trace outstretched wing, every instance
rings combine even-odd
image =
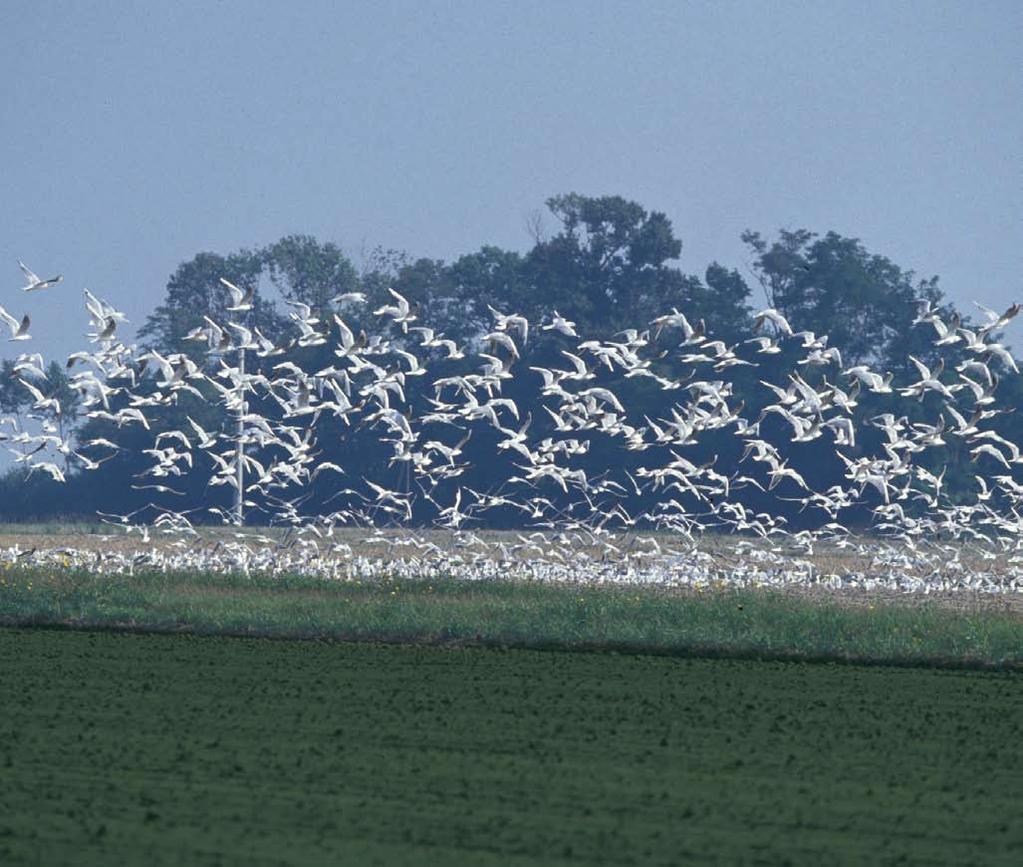
[[[18,321],[13,317],[0,305],[0,318],[8,327],[11,331],[12,335],[16,334],[19,327]]]
[[[18,260],[18,265],[30,283],[31,284],[36,284],[42,282],[38,276],[32,271],[20,260]]]
[[[222,277],[218,280],[230,291],[232,302],[232,306],[236,306],[241,303],[245,295],[244,291],[229,281]]]

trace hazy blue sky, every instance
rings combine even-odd
[[[179,262],[203,250],[228,252],[298,231],[337,241],[357,259],[360,246],[384,245],[445,260],[488,244],[527,249],[526,215],[556,193],[620,194],[669,215],[684,243],[682,267],[700,273],[711,260],[743,266],[742,229],[806,228],[848,234],[923,276],[940,273],[945,290],[964,303],[975,298],[1001,307],[1020,295],[1023,236],[1023,2],[580,3],[266,3],[57,3],[4,1],[0,6],[0,278],[0,302],[14,314],[33,313],[35,342],[17,347],[66,352],[84,343],[81,289],[86,286],[124,308],[136,325],[161,300],[167,278]],[[44,297],[20,294],[19,256],[45,276],[62,270],[67,281]]]

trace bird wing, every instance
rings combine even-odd
[[[932,378],[930,369],[914,356],[910,355],[909,358],[917,369],[922,380],[928,380]]]
[[[18,265],[31,284],[36,284],[42,282],[38,276],[32,271],[20,260],[18,260]]]
[[[18,321],[13,317],[0,305],[0,319],[10,328],[12,335],[16,334],[19,327]]]
[[[310,306],[302,302],[296,301],[288,301],[287,304],[295,308],[298,310],[298,314],[301,319],[305,321],[310,320],[311,314],[311,310]]]
[[[245,292],[234,284],[222,277],[218,279],[230,292],[232,300],[232,306],[237,306],[243,299],[245,295]]]
[[[388,288],[388,292],[397,300],[401,316],[405,316],[409,312],[410,306],[406,298],[401,295],[391,288]]]
[[[993,310],[982,305],[975,301],[972,303],[989,319],[989,323],[995,322],[999,319],[999,315]]]
[[[340,333],[342,348],[349,349],[354,346],[355,341],[354,334],[341,317],[335,314],[334,318]]]

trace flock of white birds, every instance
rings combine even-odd
[[[491,330],[462,346],[420,321],[418,307],[390,289],[390,302],[373,309],[362,292],[347,292],[331,300],[329,317],[289,301],[295,334],[276,339],[248,323],[255,292],[223,280],[223,321],[208,317],[187,336],[202,352],[166,355],[124,343],[117,332],[127,318],[108,303],[84,289],[90,346],[66,357],[69,380],[85,416],[148,432],[156,408],[176,404],[183,394],[222,403],[229,421],[222,430],[206,430],[190,416],[182,430],[153,430],[145,454],[152,462],[133,484],[152,499],[132,515],[99,515],[115,532],[135,541],[98,553],[87,546],[0,550],[0,559],[123,572],[145,569],[238,570],[354,578],[451,576],[694,586],[813,585],[923,592],[1023,593],[1023,459],[1019,446],[993,430],[993,419],[1014,408],[997,406],[998,377],[1019,374],[1015,359],[995,335],[1022,309],[984,310],[985,324],[969,328],[922,304],[915,321],[941,353],[955,346],[955,360],[930,365],[911,357],[916,374],[903,383],[863,362],[847,367],[826,336],[797,330],[774,308],[756,314],[751,338],[729,346],[675,309],[606,340],[586,339],[556,310],[544,323],[490,308]],[[44,394],[45,364],[40,354],[19,354],[14,368],[33,399],[28,414],[0,419],[2,435],[20,463],[63,483],[69,470],[89,473],[125,448],[113,438],[78,440],[59,424],[60,402]],[[388,482],[367,477],[365,468],[320,460],[321,418],[337,419],[331,430],[369,432],[390,450]],[[795,443],[825,442],[844,468],[843,483],[815,491],[779,449],[778,431]],[[759,381],[769,399],[754,419],[733,392],[733,375],[791,348],[800,356],[781,382]],[[176,486],[200,473],[210,486],[228,486],[259,527],[237,527],[237,512],[212,506],[175,511]],[[478,491],[462,481],[470,464],[463,452],[472,437],[491,444],[496,465],[510,468],[496,488]],[[952,447],[972,457],[975,485],[970,499],[950,498],[934,458]],[[815,529],[791,530],[784,516],[743,505],[742,490],[754,489],[822,517]],[[614,384],[642,376],[664,396],[659,414],[629,412]],[[739,460],[692,460],[685,455],[707,435],[737,437]],[[928,420],[858,410],[866,392],[912,401]],[[561,343],[558,364],[541,368],[520,359],[536,328]],[[535,402],[550,419],[544,434],[531,434],[532,418],[508,394],[511,379],[535,389]],[[335,486],[329,514],[302,514],[310,486],[320,478]],[[320,370],[301,369],[292,348],[330,346],[334,361]],[[21,262],[26,292],[57,291],[62,278],[41,279]],[[16,318],[0,307],[14,342],[30,340],[31,317]],[[578,464],[596,443],[609,458],[598,474]],[[871,526],[851,531],[841,520],[853,508],[872,516]],[[514,516],[519,530],[487,531],[491,515]],[[871,427],[877,453],[863,449],[865,425]],[[230,527],[214,533],[205,529],[212,518]],[[418,403],[406,397],[412,380],[417,384]]]

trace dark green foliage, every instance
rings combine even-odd
[[[1017,813],[1023,685],[1016,675],[608,655],[440,649],[0,630],[0,680],[5,700],[0,756],[0,859],[6,864],[195,864],[519,864],[841,863],[1018,864],[1023,852]]]
[[[537,304],[533,308],[535,314],[549,313],[552,308],[575,319],[588,336],[608,336],[625,324],[639,328],[673,303],[682,304],[684,279],[680,271],[667,263],[680,257],[682,242],[674,237],[670,221],[662,212],[647,213],[640,205],[617,196],[587,197],[574,193],[548,199],[547,206],[562,224],[562,230],[551,239],[539,241],[526,259]]]
[[[709,335],[730,345],[750,337],[751,307],[762,306],[739,271],[714,262],[699,276],[677,266],[683,247],[666,215],[619,196],[593,197],[572,193],[549,198],[547,205],[557,224],[550,236],[537,229],[533,248],[523,253],[487,246],[449,262],[374,249],[358,270],[338,245],[294,234],[261,248],[228,254],[202,253],[179,266],[168,282],[165,298],[138,332],[145,345],[164,354],[185,352],[211,373],[220,363],[202,342],[183,340],[206,316],[226,326],[228,296],[219,278],[256,290],[255,309],[245,317],[265,335],[289,347],[285,355],[262,359],[248,353],[248,370],[274,377],[273,367],[290,360],[311,371],[333,365],[334,313],[339,313],[356,334],[382,327],[372,309],[392,300],[386,290],[391,286],[416,305],[420,322],[465,346],[492,328],[490,308],[527,315],[534,327],[503,393],[517,402],[523,418],[532,413],[534,435],[549,436],[553,423],[540,406],[532,366],[563,366],[564,341],[538,328],[555,310],[576,323],[580,339],[611,339],[625,327],[645,329],[654,317],[677,307],[695,324],[704,319]],[[937,357],[932,326],[914,323],[917,300],[927,300],[948,320],[954,312],[933,278],[922,281],[851,237],[785,229],[772,241],[753,231],[744,233],[766,301],[788,316],[794,328],[827,335],[842,354],[844,368],[863,361],[905,383],[914,374],[909,353],[931,364]],[[0,503],[0,515],[9,520],[56,514],[125,513],[149,501],[129,487],[149,464],[142,453],[157,432],[184,427],[189,414],[207,430],[226,430],[232,423],[208,383],[196,386],[212,399],[206,404],[185,394],[176,404],[151,411],[152,433],[80,417],[58,364],[43,391],[59,391],[64,412],[57,426],[80,425],[78,442],[102,436],[130,447],[96,471],[79,472],[71,460],[67,488],[23,487],[17,469],[6,485],[12,496]],[[781,356],[757,356],[759,367],[732,369],[735,402],[743,401],[745,417],[754,422],[771,396],[757,380],[787,387],[789,372],[799,369],[812,385],[851,387],[839,369],[798,368],[802,352],[791,341]],[[315,424],[321,459],[358,468],[382,482],[394,481],[404,468],[391,465],[376,428],[350,429],[325,415]],[[779,442],[781,457],[805,468],[807,481],[820,490],[841,481],[844,470],[825,439],[808,445],[790,443],[785,421],[773,416],[763,422],[765,432]],[[650,380],[617,378],[606,383],[620,396],[635,427],[664,416],[673,401],[690,399],[684,392],[664,392]],[[495,460],[487,432],[479,431],[465,451],[473,467],[460,481],[477,490],[491,490],[513,473],[510,460]],[[860,393],[863,417],[891,411],[914,422],[941,424],[941,398],[932,392],[919,401]],[[938,474],[946,464],[945,489],[954,500],[972,485],[970,456],[957,439],[943,451],[917,456],[917,462]],[[198,510],[197,519],[230,497],[228,490],[209,491],[202,458],[178,487],[188,493],[177,505]],[[734,468],[742,449],[729,428],[706,436],[686,454],[699,462],[717,457],[719,467]],[[298,333],[285,302],[309,303],[330,333],[327,345],[304,348],[293,344]],[[603,434],[593,433],[590,453],[574,464],[592,475],[615,463],[640,459]],[[31,401],[8,360],[0,373],[0,412],[15,414],[31,412]],[[670,330],[658,338],[665,359],[651,368],[679,376],[717,377],[706,370],[677,365],[679,333]],[[405,384],[412,412],[421,413],[432,390],[422,377]],[[792,529],[821,522],[822,514],[812,509],[800,514],[775,502]],[[990,423],[1000,434],[1018,442],[1022,417],[1017,412]],[[849,458],[880,451],[880,434],[867,428]],[[1014,375],[1000,384],[1000,403],[1011,406],[1022,379]],[[365,291],[369,305],[331,302],[338,294]],[[446,376],[454,367],[433,351],[430,371]],[[312,513],[324,505],[328,491],[318,491],[302,508]],[[946,382],[953,382],[957,350],[947,347]],[[758,509],[759,495],[749,488],[737,498]],[[253,408],[274,418],[280,407],[266,402]],[[144,394],[156,389],[150,373],[137,391]],[[865,513],[842,516],[856,524]],[[124,394],[113,398],[117,408],[127,400]]]
[[[4,359],[0,368],[0,414],[15,416],[21,411],[30,399],[30,395],[19,381],[19,373],[14,370],[16,362],[12,359]]]
[[[488,305],[507,313],[517,304],[539,313],[535,293],[531,288],[522,255],[517,252],[503,250],[494,246],[484,246],[478,252],[461,256],[446,269],[452,288],[453,303],[443,330],[462,340],[488,331],[493,321]]]
[[[745,231],[743,238],[755,256],[753,266],[770,304],[787,316],[792,327],[829,335],[829,344],[840,349],[846,366],[870,361],[883,371],[907,366],[909,353],[925,359],[931,355],[934,333],[930,327],[918,328],[912,324],[917,312],[916,301],[925,300],[940,309],[944,300],[936,277],[917,281],[912,271],[904,271],[884,256],[869,253],[859,240],[829,232],[822,238],[808,230],[780,231],[778,239],[768,244],[757,232]]]
[[[353,264],[334,243],[322,243],[309,236],[291,234],[260,251],[260,256],[273,283],[285,300],[301,302],[310,306],[315,313],[328,321],[331,308],[331,299],[342,293],[359,290],[359,279]]]
[[[200,253],[191,260],[180,265],[168,282],[165,299],[147,319],[137,333],[146,345],[164,353],[183,352],[197,360],[205,359],[205,344],[183,339],[191,330],[203,324],[205,315],[218,322],[226,322],[229,296],[220,282],[221,277],[244,289],[259,284],[265,265],[265,257],[262,251],[243,250],[225,256],[213,253]],[[254,309],[249,315],[252,324],[270,334],[279,334],[284,327],[284,321],[277,313],[273,304],[257,293]]]

